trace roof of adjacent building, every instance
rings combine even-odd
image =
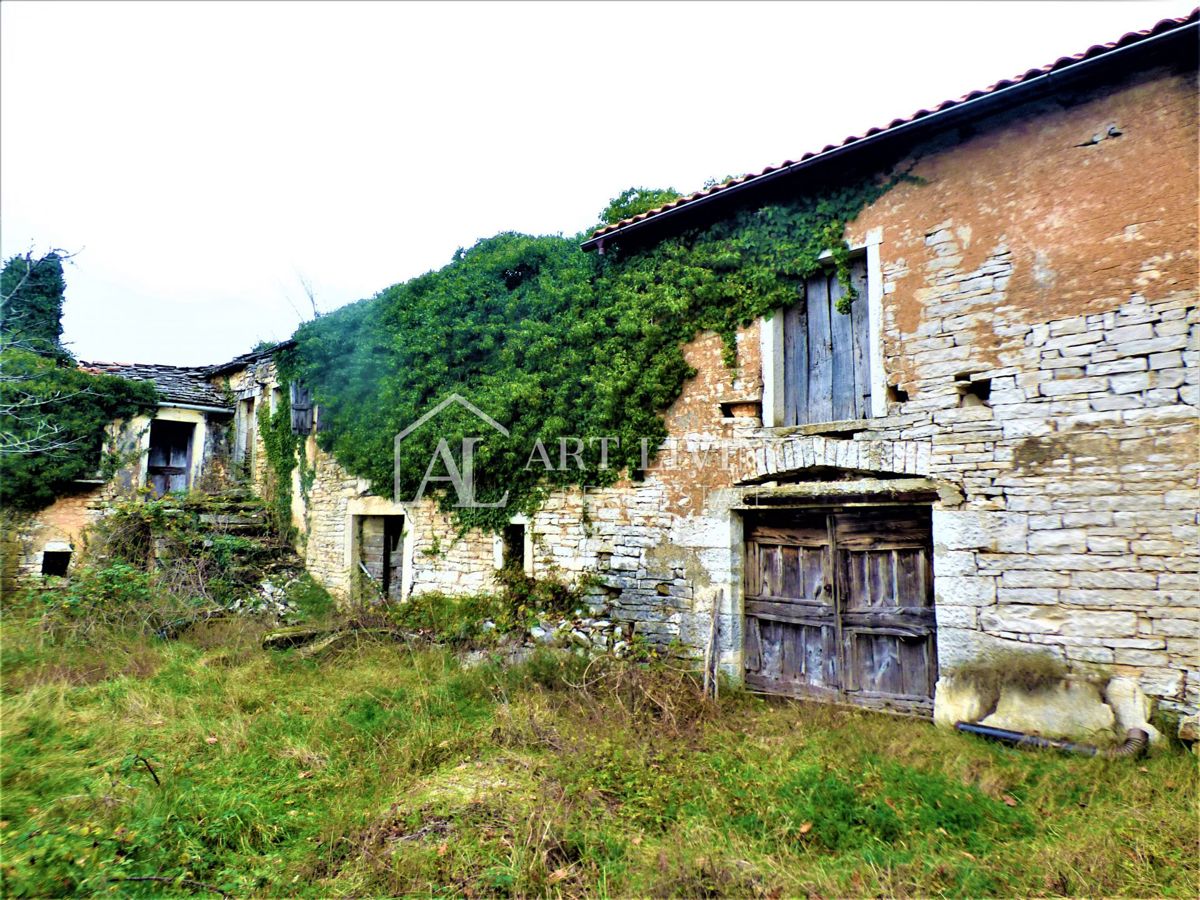
[[[860,135],[850,135],[837,144],[831,144],[801,156],[681,198],[673,202],[599,229],[581,246],[586,250],[602,247],[606,240],[635,230],[652,221],[656,224],[682,211],[692,212],[695,208],[715,199],[732,199],[730,195],[780,176],[788,175],[851,150],[857,150],[903,131],[911,130],[911,126],[975,105],[980,101],[1006,94],[1011,95],[1014,102],[1021,100],[1030,89],[1049,81],[1050,77],[1065,70],[1082,68],[1083,64],[1105,57],[1111,57],[1128,48],[1145,44],[1189,26],[1194,30],[1200,18],[1200,7],[1185,16],[1166,19],[1145,30],[1127,33],[1114,41],[1093,46],[1082,52],[1067,56],[959,97],[946,100],[931,108],[921,109],[906,117],[895,119],[886,125],[871,128]]]
[[[159,392],[161,405],[175,405],[200,406],[232,411],[227,398],[210,383],[210,367],[186,367],[156,364],[132,364],[94,361],[80,363],[81,368],[91,373],[121,376],[129,379],[154,383]]]
[[[205,371],[210,376],[226,373],[247,367],[267,358],[271,358],[278,352],[295,346],[296,342],[292,339],[288,339],[281,342],[237,356],[227,362],[206,367]]]

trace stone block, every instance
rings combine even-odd
[[[1043,531],[1031,532],[1028,537],[1028,549],[1030,553],[1082,553],[1087,551],[1087,533],[1080,529],[1053,529]]]
[[[1154,326],[1148,323],[1112,328],[1104,334],[1104,342],[1111,344],[1120,344],[1131,341],[1138,341],[1152,338],[1154,334]]]
[[[995,578],[988,576],[942,576],[935,578],[935,603],[939,605],[980,607],[994,604],[996,596]]]
[[[1148,361],[1149,368],[1154,370],[1167,369],[1184,368],[1181,351],[1172,351],[1150,354]]]
[[[1200,622],[1194,619],[1174,618],[1153,619],[1152,630],[1154,634],[1174,637],[1189,638],[1194,638],[1200,635]]]
[[[1030,652],[1030,644],[1008,639],[973,629],[946,627],[939,627],[937,635],[937,643],[939,667],[944,671],[950,671],[956,666],[990,654],[1012,652]]]
[[[934,562],[935,577],[962,575],[972,575],[978,572],[974,552],[966,550],[945,550],[935,555]]]
[[[1114,726],[1116,721],[1113,709],[1103,701],[1099,689],[1093,684],[1068,679],[1057,685],[1035,691],[1029,691],[1013,686],[1005,686],[1001,691],[995,712],[981,721],[983,725],[1049,737],[1076,740],[1099,740],[1115,738]]]
[[[1102,393],[1108,391],[1108,379],[1103,377],[1073,378],[1043,382],[1039,386],[1039,391],[1042,396],[1053,397],[1094,393]]]
[[[1146,357],[1134,357],[1130,358],[1120,358],[1109,361],[1089,364],[1085,367],[1088,376],[1112,375],[1132,372],[1145,371],[1147,367]]]
[[[1072,610],[1064,612],[1066,617],[1061,626],[1060,633],[1064,635],[1107,638],[1120,637],[1132,638],[1138,634],[1137,614],[1133,612],[1117,611]]]
[[[1123,374],[1114,375],[1109,378],[1110,390],[1117,394],[1127,394],[1147,390],[1152,386],[1150,373],[1145,372],[1132,372]]]
[[[1058,634],[1069,617],[1070,613],[1052,605],[1007,604],[985,609],[980,616],[980,625],[987,632],[1008,632],[1020,634]]]
[[[999,692],[982,690],[971,682],[949,676],[939,678],[935,687],[934,708],[934,724],[940,727],[951,729],[959,722],[974,723],[985,717],[996,707]]]
[[[1072,577],[1066,573],[1041,570],[1010,569],[1002,572],[1000,584],[1002,588],[1032,588],[1055,589],[1069,586]]]
[[[1165,651],[1142,650],[1119,648],[1114,648],[1114,660],[1116,664],[1140,667],[1168,667],[1171,659]]]
[[[1077,588],[1100,589],[1108,588],[1126,590],[1154,590],[1157,586],[1158,576],[1152,573],[1113,571],[1101,572],[1077,572],[1070,575],[1071,586]]]
[[[1200,741],[1200,715],[1192,714],[1181,718],[1179,723],[1178,736],[1180,740],[1192,742]]]
[[[1164,698],[1174,698],[1179,696],[1183,690],[1184,674],[1181,670],[1167,667],[1148,666],[1137,672],[1137,677],[1140,684],[1145,693],[1153,697]]]
[[[1008,588],[1002,587],[997,590],[997,604],[1054,604],[1058,602],[1059,596],[1059,590],[1050,588]]]
[[[1129,543],[1127,539],[1113,536],[1091,535],[1086,538],[1086,547],[1088,552],[1101,553],[1128,553]]]
[[[947,550],[980,549],[1001,552],[1024,552],[1026,547],[1027,524],[1025,515],[987,511],[934,509],[933,518],[933,539],[936,552]]]

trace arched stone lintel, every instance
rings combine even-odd
[[[835,439],[818,436],[801,436],[767,441],[753,453],[753,469],[748,468],[739,473],[737,483],[743,484],[772,479],[803,479],[807,471],[838,470],[898,476],[929,476],[931,449],[928,444],[909,441]]]

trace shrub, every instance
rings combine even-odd
[[[88,641],[113,632],[156,633],[173,621],[199,612],[203,604],[160,589],[151,573],[122,561],[84,563],[71,577],[35,594],[42,605],[41,619],[44,630],[56,639]]]
[[[455,644],[488,643],[497,636],[523,631],[537,622],[540,617],[570,615],[583,601],[583,595],[592,581],[586,577],[572,586],[554,577],[535,578],[515,569],[503,569],[496,573],[500,591],[456,596],[435,592],[422,593],[387,608],[389,618],[401,627],[419,632],[434,639]]]
[[[955,678],[970,683],[982,692],[997,693],[1005,686],[1032,692],[1046,689],[1060,683],[1068,675],[1068,668],[1061,660],[1047,654],[1035,652],[1008,651],[989,654],[956,667],[949,673]]]

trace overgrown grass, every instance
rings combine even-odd
[[[4,896],[205,894],[205,884],[239,896],[528,895],[584,896],[1059,895],[1197,896],[1195,758],[1173,753],[1130,763],[1015,751],[913,721],[813,705],[766,701],[728,690],[718,705],[704,702],[689,675],[674,670],[542,655],[510,670],[493,663],[464,671],[448,651],[369,643],[314,662],[259,650],[254,623],[217,622],[173,642],[143,639],[74,651],[42,647],[24,621],[3,622],[3,756],[0,810]]]

